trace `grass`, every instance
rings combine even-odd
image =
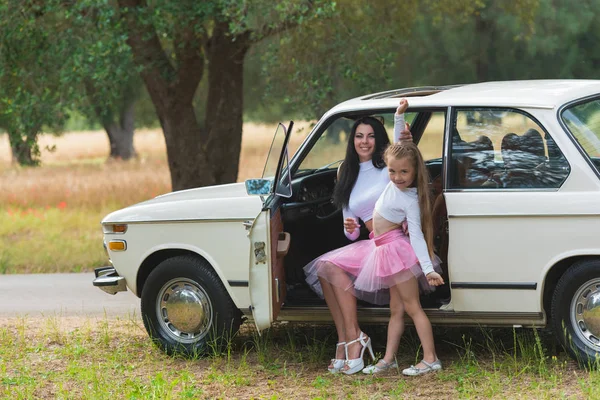
[[[191,360],[167,356],[152,344],[139,319],[92,319],[52,317],[48,318],[16,318],[3,320],[0,329],[0,397],[13,399],[46,398],[82,398],[183,399],[192,398],[317,399],[334,398],[369,399],[426,397],[431,398],[599,398],[600,372],[580,370],[564,353],[553,353],[554,344],[551,336],[533,330],[489,329],[435,329],[438,351],[445,368],[437,373],[417,378],[408,378],[393,370],[377,377],[358,374],[350,376],[328,374],[326,366],[335,344],[331,327],[296,325],[291,324],[277,325],[259,339],[247,323],[229,345],[230,350]],[[416,335],[413,328],[407,330],[408,340],[403,340],[398,358],[401,367],[413,363],[416,350],[413,339]],[[372,337],[378,352],[382,351],[385,340],[384,330],[372,328]]]
[[[113,211],[171,191],[164,139],[160,130],[142,131],[135,134],[135,146],[140,156],[133,162],[106,162],[109,146],[106,134],[102,131],[68,133],[60,137],[42,135],[39,142],[42,153],[42,166],[38,168],[21,168],[11,165],[10,149],[6,135],[0,135],[0,245],[0,274],[15,273],[35,273],[92,271],[95,267],[105,265],[106,259],[102,246],[101,219]],[[260,177],[276,125],[245,124],[240,161],[239,182],[251,177]],[[298,129],[291,146],[293,152],[309,131],[310,123],[297,123]]]

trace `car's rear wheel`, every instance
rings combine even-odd
[[[582,367],[596,367],[600,359],[600,260],[584,260],[576,263],[561,277],[555,289],[552,301],[552,317],[554,330],[561,343],[568,352]]]
[[[203,355],[209,351],[216,351],[227,343],[228,338],[238,331],[241,321],[241,314],[232,301],[221,281],[206,261],[198,257],[188,256],[177,256],[161,262],[149,275],[142,291],[141,302],[141,311],[144,324],[148,333],[158,346],[170,354],[178,353],[188,356]]]

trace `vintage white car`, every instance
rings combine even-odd
[[[128,289],[141,298],[141,313],[148,333],[166,352],[201,353],[211,337],[224,337],[237,331],[243,319],[252,319],[260,331],[276,321],[331,321],[327,305],[306,286],[302,266],[318,255],[348,243],[343,233],[341,212],[330,203],[339,163],[343,158],[352,121],[367,114],[383,118],[388,133],[392,134],[393,114],[401,96],[410,99],[406,116],[414,139],[427,159],[435,201],[434,208],[436,251],[442,259],[446,285],[420,300],[433,324],[523,327],[551,327],[569,353],[584,364],[600,356],[600,80],[550,80],[481,83],[457,86],[408,88],[373,94],[343,102],[325,113],[296,151],[288,156],[288,141],[294,138],[293,124],[281,125],[272,145],[263,179],[170,193],[107,215],[102,222],[104,242],[113,266],[97,269],[94,285],[111,294]],[[388,321],[389,308],[360,303],[359,317],[363,324]]]

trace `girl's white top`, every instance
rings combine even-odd
[[[389,177],[387,168],[377,168],[373,165],[372,160],[361,162],[357,179],[351,192],[348,206],[343,208],[343,218],[360,218],[363,222],[367,222],[373,218],[373,212],[375,204],[377,200],[389,182]],[[405,124],[404,114],[399,115],[395,114],[394,121],[394,143],[399,141],[400,134],[404,128]],[[354,232],[348,233],[344,228],[344,233],[348,239],[353,241],[357,239],[361,231],[357,228]]]
[[[390,181],[377,201],[375,207],[375,211],[378,215],[395,224],[400,224],[405,220],[407,221],[409,237],[411,245],[419,261],[422,270],[425,275],[434,271],[433,267],[421,226],[421,216],[417,190],[416,188],[399,189],[393,182]]]

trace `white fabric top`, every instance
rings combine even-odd
[[[372,160],[361,162],[357,179],[351,192],[348,206],[343,208],[343,218],[359,218],[364,222],[371,220],[373,216],[373,211],[377,200],[389,182],[389,176],[387,168],[378,169],[373,165]],[[394,123],[394,143],[399,142],[400,133],[404,129],[405,123],[404,114],[399,115],[395,114]],[[361,231],[357,228],[354,232],[350,234],[344,228],[344,233],[348,239],[353,241],[357,239]]]
[[[422,270],[425,275],[434,271],[426,242],[421,227],[421,215],[419,206],[417,188],[400,189],[390,181],[377,201],[375,207],[375,212],[388,221],[395,224],[400,224],[405,220],[407,221],[409,237],[411,245],[419,261]],[[377,219],[373,220],[376,224]]]

